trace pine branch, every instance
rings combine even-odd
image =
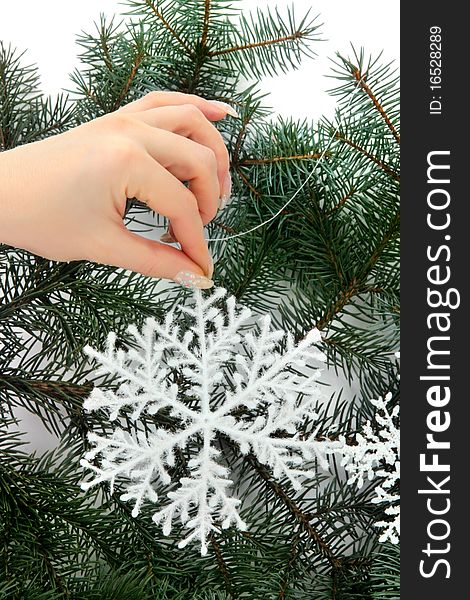
[[[233,235],[237,233],[236,231],[227,225],[218,221],[214,221],[213,225],[218,228],[221,229],[230,235]]]
[[[303,32],[298,31],[290,35],[278,37],[273,39],[254,42],[223,49],[221,50],[208,52],[208,56],[211,58],[237,52],[241,52],[250,49],[263,48],[275,45],[280,45],[288,41],[300,40],[307,37]]]
[[[356,278],[353,278],[346,288],[341,291],[337,300],[334,304],[329,307],[316,323],[316,328],[322,331],[344,308],[351,300],[354,296],[358,294],[360,289],[358,286],[358,282]]]
[[[344,195],[333,207],[333,208],[326,213],[326,216],[330,216],[341,208],[353,197],[357,190],[354,187]]]
[[[85,384],[79,385],[72,382],[47,380],[38,380],[26,378],[22,378],[4,373],[0,375],[0,389],[8,389],[16,392],[22,394],[36,391],[44,395],[57,401],[66,396],[74,397],[78,399],[82,399],[88,396],[93,388],[92,384]]]
[[[247,135],[249,126],[254,113],[254,111],[252,111],[243,116],[240,129],[239,130],[233,146],[232,157],[231,156],[232,163],[237,167],[240,163],[240,153],[242,149],[244,141]]]
[[[389,117],[369,86],[366,83],[364,74],[357,68],[353,67],[352,71],[355,79],[359,82],[360,87],[369,97],[389,128],[393,135],[397,143],[400,144],[400,136],[396,130]]]
[[[290,578],[292,569],[298,558],[298,547],[300,539],[300,534],[295,534],[292,540],[291,549],[289,559],[282,579],[278,597],[278,600],[284,600],[287,596]]]
[[[382,239],[381,239],[371,255],[369,261],[364,266],[364,279],[375,266],[381,257],[383,252],[390,242],[398,239],[400,232],[400,214],[397,210],[393,216],[389,226]],[[374,293],[378,293],[376,289]]]
[[[129,91],[134,80],[138,70],[145,56],[144,52],[141,51],[136,54],[132,67],[127,80],[113,107],[113,111],[118,109],[121,105],[123,101],[126,97]]]
[[[254,187],[252,183],[249,181],[248,177],[244,174],[239,165],[236,165],[235,168],[236,173],[238,174],[244,183],[255,197],[260,198],[262,195],[262,193]]]
[[[315,528],[311,525],[309,515],[305,514],[300,508],[289,496],[280,484],[272,479],[267,469],[257,461],[256,457],[250,456],[247,459],[248,461],[269,489],[279,498],[302,528],[302,529],[315,544],[318,548],[320,553],[327,559],[333,568],[339,568],[341,564],[341,559],[337,558],[326,541],[324,541]]]
[[[212,532],[209,538],[210,543],[216,557],[218,567],[223,576],[227,592],[231,595],[233,593],[232,584],[230,574],[226,563],[222,554],[221,546],[217,540],[215,534]]]
[[[379,166],[385,172],[396,181],[400,183],[400,176],[388,165],[383,161],[366,150],[353,141],[349,139],[339,132],[334,135],[336,139],[348,145],[356,150],[365,156],[370,160]]]
[[[207,45],[208,34],[210,18],[211,0],[204,0],[204,15],[203,30],[201,40],[201,46],[204,47]]]
[[[322,153],[314,153],[310,154],[288,156],[282,156],[267,158],[247,158],[242,160],[238,163],[240,166],[251,165],[269,164],[270,163],[282,162],[304,160],[313,160],[318,159],[322,157]]]
[[[0,46],[0,150],[38,139],[111,111],[153,89],[189,91],[236,104],[243,119],[226,119],[217,123],[232,157],[234,184],[233,200],[209,229],[233,235],[254,228],[277,212],[314,170],[312,179],[273,222],[247,235],[216,245],[216,279],[258,312],[274,312],[299,340],[315,323],[329,334],[323,341],[332,367],[347,374],[355,367],[365,399],[385,390],[394,376],[387,355],[395,345],[399,311],[398,246],[399,121],[397,83],[389,67],[355,52],[354,60],[336,62],[339,138],[320,164],[315,164],[336,126],[323,122],[315,129],[310,123],[270,120],[256,83],[240,92],[241,76],[275,74],[296,68],[303,56],[312,56],[318,27],[307,15],[298,21],[290,9],[286,20],[272,9],[232,21],[235,10],[224,0],[129,0],[134,13],[144,16],[120,31],[103,21],[93,36],[82,36],[82,70],[73,74],[75,100],[64,97],[55,103],[40,96],[35,67],[23,67],[17,54]],[[220,447],[224,461],[234,457],[231,471],[240,487],[253,530],[248,534],[224,530],[210,538],[210,559],[202,560],[189,551],[176,549],[177,533],[163,542],[146,524],[151,512],[145,507],[143,519],[134,519],[118,495],[99,489],[100,510],[85,504],[77,493],[76,465],[92,422],[77,408],[93,384],[82,356],[83,344],[101,345],[110,329],[118,332],[122,340],[130,318],[139,325],[146,316],[165,313],[180,296],[174,291],[166,299],[149,279],[86,263],[58,265],[0,245],[0,288],[3,296],[0,308],[0,388],[9,405],[25,405],[30,412],[48,418],[68,416],[63,438],[64,465],[57,469],[46,461],[37,464],[38,473],[32,473],[32,458],[17,451],[18,441],[7,432],[0,443],[1,456],[16,473],[16,488],[0,469],[0,510],[12,510],[18,521],[0,519],[0,546],[6,549],[0,562],[0,578],[8,575],[7,587],[0,585],[0,598],[33,597],[40,599],[122,597],[133,600],[149,597],[180,600],[221,600],[240,595],[271,598],[311,597],[388,597],[384,589],[397,589],[393,556],[376,557],[370,495],[347,488],[339,476],[324,489],[321,474],[302,496],[293,496],[287,484],[276,482],[265,467],[246,462],[237,448]],[[337,406],[325,409],[317,439],[330,430],[346,435],[354,429],[353,412]],[[141,429],[147,433],[157,421],[164,430],[177,426],[167,414],[142,419]],[[39,535],[49,555],[31,553],[31,540]],[[5,409],[0,417],[1,428],[14,427]],[[106,432],[107,420],[98,414],[92,424]],[[358,402],[358,416],[369,417],[367,401]],[[184,473],[185,456],[174,467],[175,479]],[[126,414],[123,422],[131,432],[140,428]],[[65,592],[61,592],[47,561],[62,580]],[[16,512],[12,509],[20,496],[24,505]],[[361,92],[349,100],[359,80]],[[99,383],[112,390],[112,379]]]
[[[189,55],[193,54],[192,50],[185,40],[178,34],[176,30],[169,22],[164,16],[162,12],[158,8],[154,0],[144,0],[146,4],[163,25],[165,28],[171,35],[181,46],[187,53]]]

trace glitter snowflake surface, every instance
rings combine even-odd
[[[375,525],[383,531],[378,541],[383,542],[399,543],[400,535],[400,494],[395,489],[400,480],[400,431],[396,424],[399,414],[399,405],[388,411],[393,394],[389,393],[385,397],[371,400],[376,409],[375,420],[380,429],[376,433],[370,422],[365,423],[362,433],[356,434],[356,445],[348,445],[342,437],[343,447],[339,450],[343,455],[342,463],[349,475],[348,483],[355,484],[360,488],[364,483],[365,479],[371,480],[377,477],[384,479],[375,489],[375,497],[371,500],[375,504],[386,504],[385,514],[392,519],[379,521]]]
[[[311,365],[312,360],[324,360],[324,355],[314,347],[320,340],[319,332],[314,330],[296,345],[290,334],[272,329],[269,315],[255,322],[249,309],[237,306],[234,298],[225,296],[225,290],[219,289],[207,297],[197,290],[192,304],[178,307],[160,323],[148,318],[141,332],[132,325],[128,331],[134,342],[128,349],[117,349],[115,335],[110,333],[104,353],[88,347],[85,352],[98,363],[97,375],[114,375],[118,386],[112,391],[95,387],[83,406],[87,411],[106,410],[111,421],[118,419],[122,410],[131,411],[131,418],[137,422],[142,414],[152,415],[167,414],[173,425],[156,426],[152,432],[139,430],[136,435],[117,427],[109,437],[89,433],[91,448],[80,464],[94,473],[94,478],[81,484],[83,490],[107,480],[113,490],[116,481],[121,479],[125,490],[120,499],[133,502],[133,516],[138,516],[143,502],[148,501],[159,504],[153,519],[168,536],[178,518],[187,532],[179,547],[194,541],[199,542],[202,555],[206,554],[208,541],[212,531],[232,526],[245,530],[246,526],[239,513],[240,500],[229,494],[232,481],[219,446],[219,438],[224,437],[235,443],[242,455],[250,453],[271,469],[276,478],[287,478],[297,490],[303,478],[309,476],[308,466],[315,457],[324,467],[329,446],[315,440],[315,432],[300,437],[298,430],[305,420],[317,418],[315,407],[323,395],[317,382],[320,371]],[[172,480],[177,455],[184,450],[188,457],[183,478]],[[157,480],[169,488],[165,499],[161,500],[155,489]]]

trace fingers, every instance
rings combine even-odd
[[[192,104],[202,111],[206,118],[213,121],[217,121],[223,118],[228,114],[234,117],[239,116],[235,109],[228,104],[220,101],[207,100],[196,95],[177,92],[155,91],[147,94],[138,100],[132,102],[121,108],[117,112],[131,113],[166,106],[176,106],[186,104]]]
[[[186,187],[161,164],[157,162],[148,154],[142,152],[135,156],[128,166],[128,173],[126,193],[127,197],[135,197],[146,203],[155,211],[169,218],[176,237],[181,245],[183,252],[207,274],[212,270],[212,264],[204,234],[203,225],[199,211],[198,202],[193,192]],[[195,144],[187,139],[187,143]],[[170,132],[163,132],[170,136]]]
[[[180,250],[149,240],[127,230],[123,224],[113,224],[110,230],[106,232],[106,250],[93,259],[101,263],[123,268],[137,272],[147,276],[174,280],[186,287],[197,287],[203,289],[207,289],[213,286],[213,282],[205,275],[202,269]]]
[[[209,148],[184,137],[162,129],[155,129],[143,123],[136,123],[135,135],[140,144],[146,149],[150,156],[180,181],[189,181],[190,189],[197,201],[197,205],[203,224],[210,222],[216,215],[219,203],[220,189],[217,173],[217,160],[214,152]],[[176,203],[178,197],[173,199]]]
[[[210,149],[214,152],[217,163],[217,173],[219,184],[219,198],[229,195],[227,180],[230,165],[228,152],[220,132],[207,119],[201,110],[191,103],[178,106],[164,106],[160,108],[146,110],[133,114],[133,118],[152,127],[166,130],[189,139]]]

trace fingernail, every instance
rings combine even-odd
[[[199,289],[209,289],[213,287],[214,283],[212,280],[204,276],[188,271],[181,271],[175,276],[175,281],[183,287],[190,289],[198,288]]]
[[[209,252],[208,271],[208,277],[211,281],[214,271],[214,263],[212,255]]]
[[[223,183],[222,190],[222,194],[219,200],[219,210],[222,210],[226,206],[231,195],[232,183],[230,173],[228,173],[225,178]]]
[[[227,103],[220,101],[214,100],[210,100],[208,101],[223,109],[226,113],[233,117],[238,118],[240,118],[240,114],[236,111],[237,110]]]
[[[175,243],[176,241],[170,233],[168,230],[167,232],[166,232],[160,236],[160,241],[164,242],[165,243]]]

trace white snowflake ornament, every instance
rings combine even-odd
[[[398,545],[400,537],[400,494],[392,491],[400,480],[400,431],[396,424],[399,413],[398,404],[389,412],[389,404],[393,396],[389,392],[385,397],[371,400],[376,409],[375,420],[380,429],[376,434],[369,420],[363,427],[363,432],[356,434],[356,445],[348,445],[342,436],[339,441],[344,444],[339,451],[343,456],[341,463],[349,475],[348,484],[355,484],[361,489],[365,479],[371,480],[377,477],[384,479],[375,489],[375,496],[371,502],[375,504],[389,504],[384,512],[392,519],[380,521],[374,524],[382,530],[379,541],[383,543],[388,541]]]
[[[111,420],[116,420],[123,409],[132,409],[131,417],[135,422],[142,414],[155,415],[165,410],[175,425],[157,427],[150,433],[139,432],[134,436],[117,427],[109,438],[90,433],[88,438],[93,447],[81,461],[81,465],[93,471],[95,477],[81,485],[84,490],[107,480],[112,490],[117,479],[123,478],[125,490],[120,499],[134,501],[133,516],[137,516],[144,501],[162,504],[152,517],[167,536],[171,531],[174,522],[178,517],[189,533],[178,545],[183,547],[193,540],[200,543],[201,554],[206,554],[210,532],[234,525],[240,529],[247,528],[239,513],[240,500],[230,495],[229,489],[233,482],[218,445],[218,437],[224,436],[236,444],[242,454],[252,453],[259,461],[270,468],[276,478],[285,477],[299,490],[302,478],[310,476],[306,464],[316,457],[325,468],[331,445],[315,440],[315,432],[302,439],[296,430],[307,419],[316,419],[315,407],[323,395],[317,381],[320,371],[312,368],[306,376],[306,365],[326,357],[314,347],[320,340],[319,331],[313,330],[297,345],[290,334],[272,329],[270,317],[266,315],[255,324],[250,309],[238,307],[233,297],[226,298],[225,290],[219,289],[207,297],[195,290],[193,305],[176,307],[162,323],[148,318],[141,332],[131,325],[128,330],[136,345],[125,350],[115,348],[115,334],[109,335],[104,354],[87,346],[86,352],[99,363],[97,375],[115,375],[117,382],[116,392],[95,387],[83,406],[87,411],[106,410]],[[176,453],[183,451],[191,457],[186,466],[187,475],[175,482],[171,475]],[[158,481],[172,487],[162,503],[153,484]],[[179,328],[178,319],[190,321],[189,327]],[[90,462],[100,455],[99,466]]]

